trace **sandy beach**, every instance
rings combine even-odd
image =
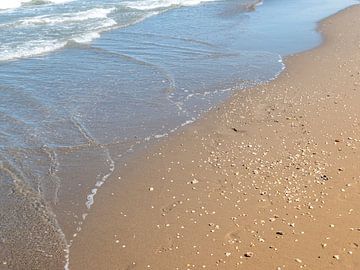
[[[190,269],[360,269],[360,57],[360,6],[353,6],[321,22],[319,29],[324,35],[324,42],[319,48],[286,58],[286,69],[276,80],[236,94],[230,99],[208,113],[200,120],[133,157],[116,171],[96,197],[96,202],[70,248],[70,269],[153,269],[157,270]]]

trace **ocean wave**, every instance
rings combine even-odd
[[[22,26],[43,25],[43,24],[56,25],[63,23],[73,23],[97,19],[106,19],[109,14],[115,11],[115,8],[95,8],[86,11],[82,11],[74,13],[65,13],[58,15],[44,15],[31,18],[27,18],[20,20],[17,24]]]
[[[74,43],[86,44],[91,42],[95,39],[99,38],[102,30],[95,31],[76,35],[70,37],[66,40],[36,40],[27,42],[26,44],[22,44],[17,46],[0,46],[0,62],[5,61],[9,61],[17,59],[34,57],[47,54],[61,49],[65,47],[69,44]],[[110,26],[110,21],[108,25]]]
[[[49,53],[60,49],[71,43],[89,43],[95,39],[99,38],[101,33],[109,30],[116,26],[117,22],[113,19],[109,18],[108,15],[117,9],[113,7],[111,8],[95,8],[84,11],[78,11],[78,12],[47,15],[26,18],[6,24],[0,24],[0,29],[6,29],[39,27],[24,39],[19,39],[9,40],[0,44],[0,61],[8,61],[16,59],[32,57]],[[56,30],[57,34],[50,37],[47,33],[48,29]],[[69,31],[70,27],[74,31]]]
[[[53,40],[48,41],[42,40],[38,40],[40,41],[36,41],[28,42],[20,46],[14,47],[8,46],[4,47],[4,46],[0,47],[0,61],[8,61],[21,58],[25,58],[44,54],[63,48],[68,43],[63,41]]]
[[[17,59],[33,57],[46,54],[63,48],[74,43],[89,43],[100,37],[100,33],[117,28],[123,28],[140,22],[148,18],[158,14],[172,7],[187,6],[197,5],[203,2],[215,1],[217,0],[139,0],[141,1],[123,2],[117,6],[112,5],[100,7],[93,7],[87,10],[80,10],[84,8],[74,4],[75,12],[68,12],[73,10],[72,6],[62,9],[46,9],[45,13],[51,11],[52,14],[42,14],[36,13],[30,18],[27,12],[25,17],[21,17],[16,20],[11,19],[0,24],[0,30],[10,37],[9,39],[4,39],[4,42],[0,42],[0,61],[9,61]],[[47,3],[59,4],[74,1],[72,0],[0,0],[0,9],[5,9],[14,8],[26,5],[31,5]],[[18,29],[27,35],[21,36],[13,36],[11,33],[19,30],[14,29]],[[126,10],[124,14],[121,13],[124,6]],[[136,9],[137,11],[129,11],[129,9]]]
[[[9,44],[11,45],[0,46],[0,62],[5,61],[9,61],[17,59],[33,57],[47,54],[54,51],[61,49],[65,47],[70,43],[74,43],[87,44],[100,37],[100,33],[107,30],[113,26],[117,24],[114,20],[109,19],[99,26],[92,31],[70,36],[65,40],[35,40],[27,42],[24,44],[20,44],[16,46]]]
[[[73,1],[74,0],[1,0],[0,3],[0,10],[13,9],[15,9],[25,5],[30,5],[49,4],[61,4]]]
[[[198,5],[204,2],[208,2],[217,1],[215,0],[142,0],[144,1],[128,2],[124,2],[123,5],[124,5],[128,8],[145,11],[150,10],[164,9],[167,8],[175,6],[193,6]]]

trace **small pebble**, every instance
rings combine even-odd
[[[191,184],[195,184],[199,183],[199,181],[195,179],[191,181]]]
[[[253,252],[246,252],[244,255],[244,256],[250,258],[251,256],[252,258],[254,254],[253,253]]]

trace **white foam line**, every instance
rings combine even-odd
[[[94,29],[98,31],[87,33],[77,36],[73,37],[71,40],[78,43],[89,43],[98,38],[100,38],[101,31],[102,32],[108,30],[113,26],[114,26],[118,23],[117,22],[111,19],[107,19],[98,29]]]
[[[26,18],[19,21],[19,25],[24,26],[29,26],[43,24],[53,25],[57,25],[63,23],[67,23],[80,22],[89,20],[100,19],[106,19],[109,14],[113,12],[117,8],[111,8],[106,9],[102,8],[94,8],[89,10],[72,13],[64,13],[60,15],[46,15],[38,16],[31,18]]]
[[[109,151],[108,149],[101,146],[104,150],[106,155],[106,161],[109,165],[109,173],[108,173],[95,183],[95,188],[92,189],[90,194],[87,195],[87,199],[85,203],[86,207],[90,210],[92,205],[94,204],[94,198],[96,195],[99,189],[113,173],[115,169],[115,163],[111,156]],[[69,266],[70,262],[70,248],[72,243],[72,239],[68,245],[66,242],[66,248],[64,249],[65,255],[65,261],[64,270],[70,270]],[[82,220],[84,221],[88,215],[88,213],[84,213],[83,215],[82,213]],[[81,231],[81,227],[78,227],[77,230],[79,232]],[[76,234],[73,236],[75,237],[78,235]]]
[[[215,0],[142,0],[144,1],[125,2],[123,3],[126,7],[138,10],[143,10],[143,11],[159,9],[164,8],[168,8],[174,6],[193,6],[198,5],[204,2],[208,2],[217,1]]]
[[[282,66],[280,71],[276,74],[275,75],[274,77],[269,80],[270,81],[274,80],[274,79],[278,78],[278,77],[286,68],[286,66],[284,62],[283,63],[283,59],[281,55],[278,55],[279,59],[278,60],[279,64],[280,62]]]
[[[162,138],[168,136],[168,133],[164,133],[162,134],[153,135],[155,136],[153,137],[157,139]]]
[[[194,123],[195,119],[191,119],[193,120],[188,120],[180,125],[182,126],[180,127],[183,127],[192,123]]]
[[[94,198],[96,195],[98,190],[107,180],[112,174],[114,172],[115,168],[115,163],[113,159],[112,159],[108,149],[105,149],[106,156],[107,160],[106,160],[109,164],[109,173],[105,174],[102,178],[95,183],[95,188],[92,189],[90,194],[87,195],[87,199],[85,204],[87,208],[87,209],[91,209],[91,207],[94,203]]]
[[[64,249],[65,255],[65,261],[64,270],[69,270],[70,268],[69,269],[70,259],[70,245],[68,244],[66,244],[66,248]]]
[[[20,7],[24,4],[31,2],[33,0],[1,0],[0,3],[0,10],[13,9],[19,8]],[[74,0],[47,0],[49,1],[44,1],[44,3],[61,4],[67,3],[72,1]]]
[[[16,48],[9,48],[5,47],[1,48],[0,55],[0,61],[7,61],[15,59],[24,58],[30,57],[38,55],[42,55],[62,48],[66,46],[67,42],[64,42],[56,40],[51,40],[49,41],[40,41],[28,42],[25,46]]]

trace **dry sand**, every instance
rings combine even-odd
[[[287,68],[277,80],[236,94],[227,102],[207,114],[199,121],[135,157],[117,171],[116,176],[104,187],[96,198],[96,203],[71,248],[70,266],[72,270],[89,269],[154,269],[158,270],[181,269],[360,269],[360,9],[358,5],[325,20],[320,28],[326,38],[324,44],[319,48],[286,59]]]

